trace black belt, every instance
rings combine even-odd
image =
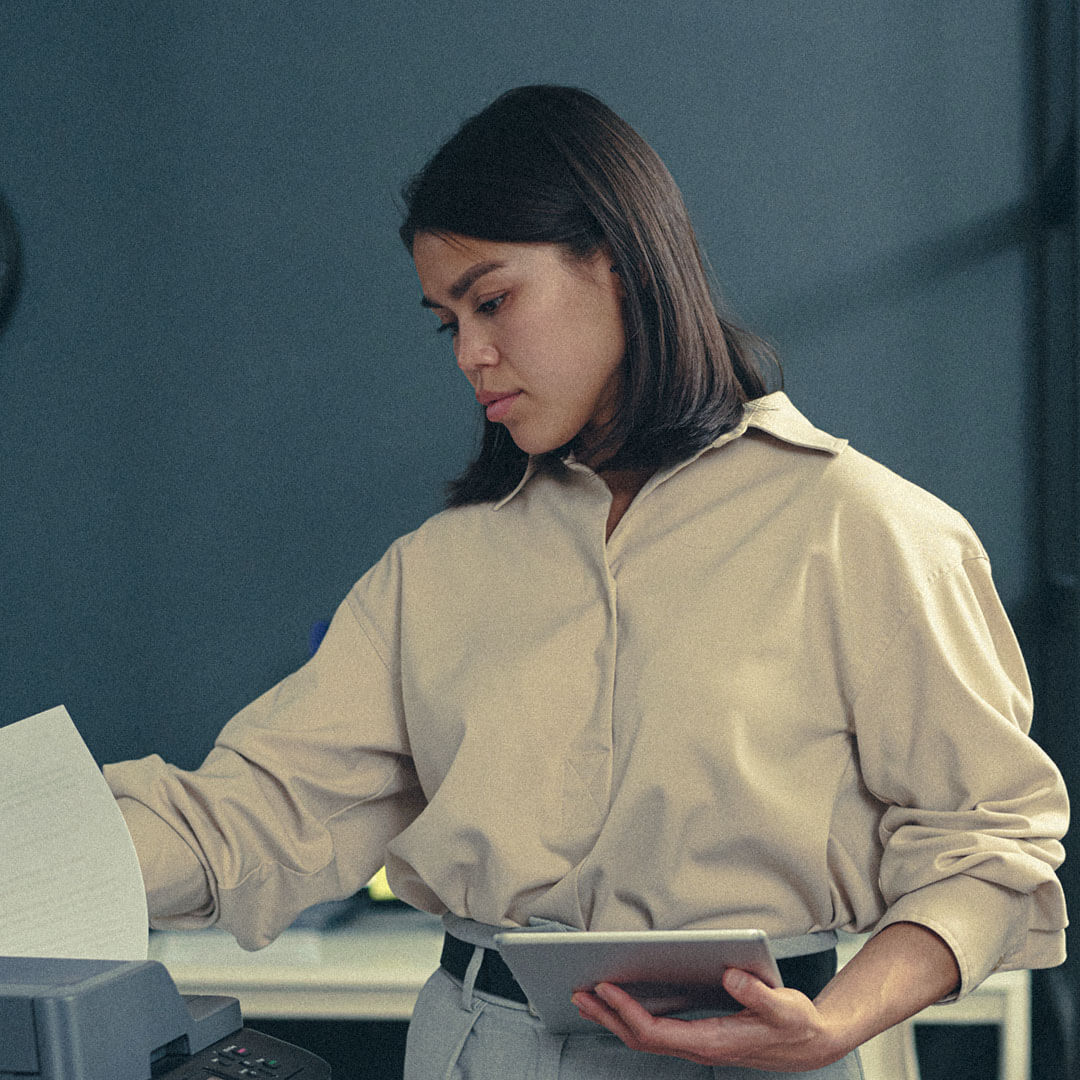
[[[823,951],[781,959],[777,963],[785,987],[797,989],[811,998],[815,998],[835,974],[837,967],[837,953],[835,947]],[[526,995],[495,948],[485,948],[483,959],[474,985],[477,990],[527,1005]],[[458,980],[463,981],[475,947],[446,932],[440,961],[441,967]],[[730,1008],[741,1008],[735,1002],[731,1001]]]

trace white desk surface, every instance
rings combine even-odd
[[[231,936],[219,930],[151,933],[149,958],[163,962],[182,994],[223,994],[238,998],[245,1017],[308,1019],[409,1019],[420,987],[438,966],[443,932],[439,918],[396,906],[389,910],[369,910],[340,930],[289,929],[267,948],[252,953],[242,950]]]

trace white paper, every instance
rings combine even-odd
[[[134,846],[114,797],[64,706],[60,706],[0,729],[0,955],[130,960],[148,957],[148,917],[144,887]]]

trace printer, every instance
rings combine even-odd
[[[0,1080],[248,1080],[330,1080],[328,1063],[310,1052],[243,1027],[238,1000],[225,996],[181,996],[164,966],[156,961],[118,961],[46,958],[0,957]]]

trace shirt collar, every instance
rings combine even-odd
[[[499,510],[516,496],[541,466],[544,455],[530,455],[525,471],[516,486],[507,494],[493,504],[492,510]]]
[[[848,440],[835,437],[816,427],[794,406],[784,392],[778,391],[749,402],[745,407],[743,429],[739,434],[745,433],[746,427],[753,427],[789,444],[837,455],[847,446]],[[714,445],[719,445],[728,439],[723,435]]]
[[[735,427],[684,461],[660,471],[647,486],[654,486],[708,451],[722,446],[744,435],[749,428],[754,428],[788,444],[832,454],[839,454],[847,444],[848,440],[835,437],[816,427],[795,407],[783,391],[777,391],[747,403],[741,420]],[[512,491],[493,504],[493,509],[498,510],[514,498],[542,466],[546,455],[531,455],[521,479]]]

